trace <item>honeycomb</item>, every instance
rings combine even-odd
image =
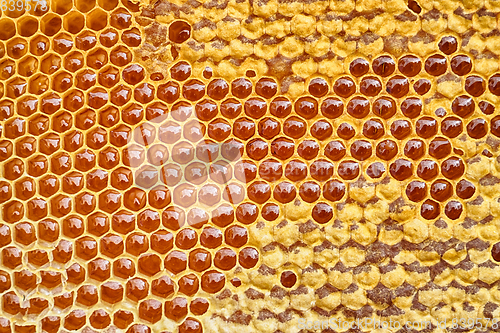
[[[52,0],[36,4],[20,1],[1,9],[0,24],[0,295],[0,333],[55,332],[197,333],[226,332],[335,332],[330,329],[298,329],[299,320],[319,321],[368,319],[394,321],[431,321],[431,327],[411,330],[374,330],[380,332],[442,332],[437,323],[454,318],[500,319],[500,218],[500,116],[495,108],[500,102],[500,6],[497,1],[335,0],[188,0]],[[358,332],[371,331],[353,328],[340,331]],[[487,331],[500,331],[490,324]]]

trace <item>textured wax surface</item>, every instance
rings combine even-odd
[[[500,238],[500,118],[496,109],[500,101],[498,1],[244,1],[204,1],[54,0],[27,11],[3,11],[0,17],[0,298],[0,332],[63,332],[192,333],[245,332],[296,333],[300,319],[353,321],[366,318],[390,321],[432,321],[433,327],[415,332],[441,332],[436,323],[455,318],[499,318]]]

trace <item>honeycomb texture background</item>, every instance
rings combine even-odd
[[[499,265],[500,116],[496,110],[500,97],[498,1],[200,1],[55,0],[27,11],[2,11],[0,18],[0,203],[0,277],[1,307],[0,332],[236,332],[297,333],[298,320],[359,319],[432,321],[435,326],[421,332],[437,331],[436,322],[453,318],[499,318]]]

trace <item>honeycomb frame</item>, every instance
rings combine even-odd
[[[212,0],[208,1],[51,0],[30,9],[1,10],[0,23],[0,291],[1,301],[0,332],[101,332],[152,333],[251,332],[471,332],[479,329],[440,328],[442,320],[478,318],[487,331],[500,331],[491,321],[499,316],[500,116],[496,108],[500,101],[500,6],[494,1],[339,0],[281,1]],[[322,323],[334,320],[353,322],[366,319],[396,322],[428,322],[431,326],[417,329],[301,328],[300,322]]]

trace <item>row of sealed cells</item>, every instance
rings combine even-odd
[[[455,189],[452,183],[445,179],[437,179],[431,183],[415,180],[407,184],[405,192],[409,200],[413,202],[418,202],[422,201],[430,196],[436,201],[440,202],[444,202],[451,198],[455,193],[457,197],[464,200],[469,199],[475,194],[476,188],[471,182],[464,179],[461,180],[456,183]]]
[[[464,76],[470,73],[473,69],[473,60],[468,56],[463,54],[459,54],[449,58],[440,54],[434,54],[427,57],[424,62],[418,57],[414,55],[405,55],[399,58],[397,62],[397,68],[399,72],[406,77],[413,77],[419,74],[424,70],[428,74],[436,77],[445,74],[450,66],[452,72],[459,76]],[[375,75],[382,77],[388,77],[394,73],[396,69],[396,63],[393,58],[387,55],[376,57],[372,62],[372,70]],[[362,58],[355,58],[349,65],[349,72],[355,77],[361,77],[369,74],[370,66],[369,62]],[[323,90],[315,90],[318,92]]]
[[[275,118],[285,118],[295,121],[288,126],[295,125],[289,129],[292,137],[301,133],[305,133],[306,121],[316,117],[320,111],[325,118],[335,119],[341,116],[345,110],[347,114],[357,119],[366,118],[371,112],[376,116],[386,120],[394,117],[399,109],[406,118],[415,119],[421,115],[423,108],[422,101],[418,98],[411,97],[406,99],[398,106],[394,100],[389,97],[380,97],[371,104],[366,98],[357,96],[350,99],[345,108],[343,101],[335,97],[324,99],[320,107],[315,99],[308,97],[299,98],[294,105],[287,99],[283,97],[278,97],[268,104],[264,100],[257,98],[250,98],[243,104],[237,100],[232,98],[225,100],[219,106],[213,101],[204,99],[193,106],[186,101],[178,102],[172,106],[170,112],[176,121],[185,121],[194,115],[199,121],[210,122],[207,130],[203,125],[199,125],[213,137],[217,134],[212,130],[220,128],[222,132],[218,141],[223,140],[231,131],[230,123],[226,120],[240,117],[243,111],[249,120],[259,119],[265,116],[268,110],[273,117],[265,117],[259,121],[259,132],[262,136],[271,138],[280,132],[281,121]],[[467,118],[475,111],[476,105],[472,98],[463,95],[456,98],[451,105],[452,112],[462,118]],[[314,129],[316,136],[326,135],[329,131],[328,120],[323,118],[324,123],[319,122]],[[495,107],[490,103],[482,100],[478,106],[483,113],[488,115],[494,113]],[[167,108],[163,105],[164,112],[158,112],[158,122],[166,118]],[[253,133],[252,123],[248,123],[250,127],[248,132]],[[293,108],[299,117],[294,115],[290,116]],[[219,112],[224,118],[216,118]],[[349,137],[349,133],[339,135]],[[296,127],[297,134],[292,133]],[[244,137],[250,134],[243,134],[239,135]],[[162,104],[156,104],[157,108]]]
[[[242,77],[231,82],[231,87],[224,79],[214,79],[206,86],[201,80],[191,79],[183,84],[183,96],[187,99],[193,101],[200,100],[206,93],[211,99],[220,100],[225,98],[231,89],[232,95],[241,99],[246,98],[253,92],[253,83],[249,80]],[[386,91],[395,98],[402,98],[410,92],[410,82],[405,76],[396,75],[386,81]],[[376,96],[382,92],[384,86],[377,76],[366,76],[359,81],[359,93],[371,97]],[[337,79],[333,85],[332,92],[341,97],[348,98],[358,90],[355,82],[351,77],[345,76]],[[278,86],[275,80],[271,78],[263,78],[255,83],[255,93],[266,99],[272,99],[278,92]],[[485,90],[486,82],[481,76],[471,75],[465,81],[465,90],[474,96],[480,96]],[[328,83],[323,78],[315,78],[309,84],[308,91],[315,97],[323,97],[330,91]],[[178,81],[185,81],[191,76],[191,67],[185,62],[179,62],[171,68],[171,77]],[[426,79],[420,79],[414,83],[414,91],[421,95],[427,94],[431,87],[431,82]],[[498,85],[496,76],[491,76],[488,84],[491,92],[495,94]],[[169,81],[170,90],[180,90],[179,84]],[[462,59],[461,66],[465,61],[472,66],[471,60],[467,56],[468,62],[457,55],[457,59]],[[465,76],[472,68],[468,68],[466,73],[460,73]]]
[[[263,140],[271,140],[283,132],[286,137],[277,138],[270,143],[274,155],[281,155],[277,152],[283,146],[289,146],[293,150],[294,143],[292,139],[299,139],[309,134],[320,142],[335,136],[348,141],[357,135],[356,130],[352,125],[346,122],[339,124],[335,132],[331,123],[325,119],[320,119],[309,127],[307,123],[298,117],[292,116],[282,122],[270,117],[263,118],[256,126],[254,121],[245,117],[236,119],[232,124],[221,118],[217,118],[206,126],[202,123],[195,120],[189,122],[182,127],[177,123],[170,121],[160,126],[159,135],[160,140],[171,145],[181,139],[181,134],[186,139],[193,142],[201,140],[206,133],[210,139],[221,142],[225,140],[232,134],[237,138],[244,141],[253,139],[245,145],[247,153],[252,159],[260,159],[268,153],[269,143]],[[414,132],[423,139],[429,139],[438,135],[440,129],[442,134],[449,138],[455,138],[465,130],[462,120],[456,117],[448,117],[441,121],[433,117],[425,116],[415,121],[414,125],[408,120],[395,120],[390,125],[390,135],[399,140],[405,139]],[[378,119],[373,118],[364,122],[361,133],[367,139],[376,140],[382,138],[386,133],[385,122]],[[481,118],[474,118],[467,123],[465,129],[469,137],[479,139],[487,135],[489,131],[487,119]],[[147,132],[151,133],[150,142],[154,139],[155,130],[149,125],[144,125],[144,128],[151,127]],[[284,160],[289,154],[284,152]]]
[[[275,182],[279,173],[272,180],[262,181],[258,180],[250,184],[247,188],[248,198],[257,203],[262,204],[271,199],[271,194],[274,200],[283,203],[287,203],[292,201],[299,195],[304,201],[311,202],[319,200],[321,193],[325,199],[332,201],[337,201],[341,200],[345,193],[345,186],[342,182],[330,180],[333,176],[333,165],[328,175],[316,180],[321,183],[327,181],[321,191],[321,186],[314,181],[307,181],[300,186],[297,194],[297,185],[286,181],[278,183],[273,190],[269,183]],[[389,166],[389,173],[391,177],[399,181],[403,181],[408,179],[414,175],[414,166],[412,162],[402,159],[398,159]],[[462,160],[453,156],[441,163],[441,172],[448,180],[454,180],[464,175],[465,167]],[[358,163],[353,161],[343,161],[338,166],[337,172],[342,180],[352,180],[359,176],[360,172],[360,168]],[[435,179],[438,175],[438,166],[436,162],[429,160],[424,160],[419,163],[416,173],[419,177],[425,180]],[[380,178],[379,173],[385,173],[385,167],[372,164],[366,171],[369,176],[373,178]],[[434,196],[439,197],[438,191]]]

